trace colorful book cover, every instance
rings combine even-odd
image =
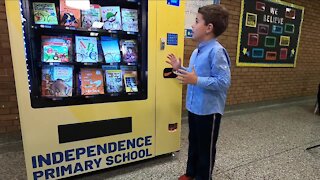
[[[79,62],[90,63],[94,63],[99,62],[98,54],[97,39],[96,37],[89,37],[81,36],[77,36],[75,37],[76,41],[76,61]]]
[[[125,88],[127,93],[134,92],[138,92],[137,81],[137,77],[133,74],[124,74],[124,76]]]
[[[126,88],[126,92],[138,92],[137,83],[138,85],[137,74],[137,67],[135,66],[120,66],[121,72],[122,70],[123,79],[125,83]]]
[[[47,97],[68,97],[72,96],[73,84],[73,67],[71,66],[44,66],[42,70],[42,96]]]
[[[120,52],[118,39],[110,37],[104,36],[102,36],[101,39],[101,43],[105,60],[106,63],[117,63],[121,62],[121,56]]]
[[[83,10],[81,11],[82,17],[82,27],[85,28],[91,28],[94,22],[100,22],[101,20],[101,12],[100,10],[101,6],[96,4],[92,4],[89,10]]]
[[[135,40],[121,40],[120,43],[122,54],[122,58],[124,62],[129,63],[136,63],[138,59],[138,52],[137,41]]]
[[[58,25],[58,21],[55,4],[53,3],[48,3],[34,2],[33,4],[34,18],[35,24],[55,25]]]
[[[108,30],[120,30],[122,29],[121,24],[121,16],[120,7],[118,6],[104,6],[106,7],[101,7],[102,19],[102,20],[104,24],[103,29]]]
[[[71,8],[66,5],[66,0],[60,0],[60,25],[72,27],[77,27],[75,28],[81,27],[80,15],[81,15],[80,11],[79,9],[75,9]]]
[[[121,70],[107,70],[105,71],[106,76],[106,80],[107,92],[110,93],[117,93],[123,91],[123,83]]]
[[[81,83],[81,95],[95,95],[104,94],[104,86],[103,73],[101,69],[91,69],[87,68],[85,69],[81,69],[80,72],[80,76],[79,76]]]
[[[135,32],[139,32],[138,23],[138,10],[122,8],[121,10],[122,18],[122,23],[123,23],[122,27],[123,31]]]
[[[41,37],[42,41],[42,62],[51,62],[49,63],[55,62],[62,63],[67,62],[71,62],[72,60],[72,55],[71,57],[72,51],[72,39],[71,37],[63,36],[43,36]]]

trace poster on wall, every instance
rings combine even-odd
[[[304,13],[304,7],[299,6],[278,0],[259,0],[255,1],[249,0],[242,0],[242,4],[239,29],[237,56],[237,66],[269,67],[295,67],[298,53],[299,43]]]
[[[200,7],[212,4],[220,4],[220,0],[188,0],[187,2],[186,0],[185,17],[185,37],[188,38],[192,38],[192,26],[195,22],[195,19],[198,12],[198,10]]]

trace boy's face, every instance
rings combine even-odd
[[[196,19],[195,24],[192,25],[193,35],[193,39],[201,42],[202,41],[206,40],[206,37],[214,35],[213,34],[213,25],[211,24],[206,25],[205,21],[202,14],[198,13],[196,17]]]

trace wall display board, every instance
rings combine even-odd
[[[262,0],[256,1],[246,0],[242,0],[242,4],[239,29],[237,57],[237,66],[273,67],[295,67],[298,52],[301,30],[303,19],[304,11],[303,7],[277,0]]]

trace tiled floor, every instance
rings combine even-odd
[[[216,165],[214,173],[214,180],[293,180],[297,179],[302,180],[320,180],[320,147],[309,151],[304,150],[309,146],[320,144],[320,116],[315,116],[312,112],[314,101],[311,97],[292,100],[229,107],[221,125],[221,131],[218,148]],[[166,156],[109,170],[100,171],[94,174],[84,176],[80,176],[73,178],[86,180],[97,179],[105,179],[128,180],[126,179],[143,180],[156,179],[163,180],[174,180],[184,172],[187,155],[187,141],[188,125],[183,123],[181,151],[174,157],[170,156]],[[22,149],[22,143],[18,135],[0,136],[0,179],[6,180],[17,179],[25,179],[24,159]]]

